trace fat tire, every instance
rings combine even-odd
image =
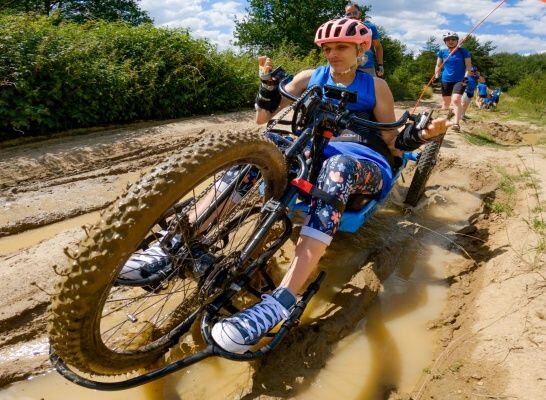
[[[72,255],[68,249],[64,250],[71,259],[58,273],[61,277],[56,285],[48,316],[48,331],[50,343],[54,351],[68,364],[85,373],[104,375],[116,375],[129,373],[149,365],[169,350],[168,344],[151,350],[119,353],[108,348],[102,341],[100,330],[100,320],[105,300],[123,264],[161,215],[186,193],[208,175],[235,164],[248,163],[258,167],[266,184],[266,197],[281,195],[286,185],[286,167],[283,155],[273,143],[254,130],[236,132],[230,131],[208,136],[174,156],[143,177],[102,214],[99,222],[86,232],[86,237],[79,243],[77,252]]]
[[[425,190],[427,182],[433,169],[436,164],[441,145],[443,140],[443,136],[438,139],[427,143],[418,160],[414,174],[405,199],[405,203],[415,207],[421,198]]]

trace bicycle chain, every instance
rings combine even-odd
[[[314,85],[309,88],[305,90],[299,98],[295,101],[284,111],[280,117],[271,120],[271,124],[269,124],[264,132],[264,135],[270,132],[270,130],[274,128],[277,125],[278,121],[282,120],[289,112],[293,110],[296,106],[300,104],[302,100],[306,97],[308,93],[315,89],[316,85]]]

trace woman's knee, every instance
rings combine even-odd
[[[341,187],[345,186],[348,182],[349,178],[354,174],[359,166],[358,160],[350,156],[340,154],[328,158],[324,163],[321,169],[317,182],[317,186],[322,189],[326,186],[330,186],[335,185]]]

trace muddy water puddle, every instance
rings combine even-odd
[[[420,229],[416,240],[403,242],[407,246],[399,259],[396,270],[383,284],[382,290],[373,305],[363,313],[348,334],[338,340],[329,351],[325,365],[316,372],[307,384],[295,389],[288,382],[285,396],[301,399],[381,399],[391,388],[410,393],[418,382],[423,370],[429,366],[435,349],[435,333],[427,328],[428,322],[439,317],[446,301],[447,287],[442,280],[448,265],[461,259],[460,255],[451,251],[444,238],[433,230],[454,231],[461,227],[469,216],[479,208],[480,197],[463,191],[451,190],[441,194],[441,198],[430,197],[426,207],[418,211],[417,221],[431,230]],[[239,398],[261,384],[254,376],[255,365],[214,358],[208,359],[156,382],[123,392],[97,392],[82,388],[66,381],[55,372],[10,386],[0,392],[0,399],[43,399],[50,400],[75,398],[84,400],[98,398],[111,400],[131,398],[136,400],[217,399]],[[351,276],[350,270],[358,267],[368,258],[354,249],[355,241],[339,241],[332,246],[334,255],[326,258],[322,266],[328,273],[323,289],[310,306],[302,325],[321,314]],[[402,234],[402,229],[394,222],[402,220],[400,212],[386,209],[377,215],[378,222],[365,233],[370,236],[387,238]],[[367,244],[364,238],[356,238],[361,241],[362,249]],[[269,390],[260,390],[260,394],[267,394]]]
[[[78,227],[96,222],[99,217],[99,211],[85,214],[80,216],[34,229],[26,231],[22,233],[8,236],[0,239],[0,256],[26,248],[28,248],[46,239],[48,239],[64,231]]]

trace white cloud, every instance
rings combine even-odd
[[[219,49],[232,48],[233,32],[235,26],[234,19],[240,17],[244,8],[243,1],[233,1],[219,2],[209,5],[203,0],[142,0],[140,3],[141,8],[149,12],[154,20],[155,25],[166,27],[177,27],[188,28],[194,36],[207,39],[212,43],[218,45]]]
[[[522,34],[507,35],[477,34],[476,36],[480,42],[492,41],[495,46],[497,46],[496,52],[516,52],[524,54],[542,53],[546,52],[546,44],[543,38],[538,37],[532,37],[521,35]]]
[[[483,0],[429,0],[425,3],[420,0],[358,0],[359,3],[372,5],[372,21],[384,27],[390,35],[404,43],[410,50],[417,51],[422,48],[427,39],[432,36],[437,38],[441,44],[441,34],[447,30],[456,30],[462,38],[467,32],[463,29],[470,29],[491,11],[499,1]],[[247,0],[208,1],[202,0],[142,0],[139,4],[145,10],[149,12],[158,26],[179,27],[188,28],[196,36],[208,39],[223,49],[232,47],[234,25],[234,19],[242,19]],[[505,4],[488,17],[482,28],[476,30],[476,36],[481,40],[491,40],[497,47],[496,51],[527,52],[546,52],[546,4],[539,0],[522,0]],[[456,26],[449,25],[455,18]]]
[[[428,0],[425,7],[420,0],[399,0],[387,1],[371,0],[363,2],[372,6],[372,21],[385,27],[392,36],[402,41],[411,50],[416,51],[420,49],[429,37],[434,36],[441,42],[442,31],[451,30],[457,31],[462,38],[469,32],[461,31],[462,27],[473,27],[491,12],[499,2],[495,2],[487,0],[458,0],[454,1],[436,0]],[[481,34],[482,29],[478,28],[475,33],[480,40],[492,40],[497,47],[496,51],[529,52],[544,52],[546,48],[546,7],[544,3],[538,0],[522,0],[512,4],[504,4],[488,17],[482,26],[487,26],[487,34]],[[456,18],[457,26],[450,26],[448,17],[452,19]]]

